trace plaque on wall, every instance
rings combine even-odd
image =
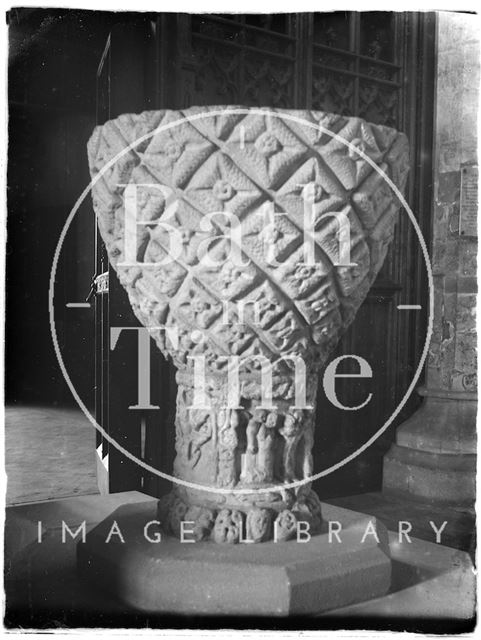
[[[478,185],[478,166],[464,166],[461,171],[461,188],[460,205],[459,232],[460,236],[477,237]]]

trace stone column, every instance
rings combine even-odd
[[[440,12],[438,16],[438,55],[436,104],[433,223],[431,256],[434,281],[434,326],[427,364],[426,386],[417,391],[425,398],[421,408],[397,430],[395,443],[384,459],[384,490],[400,492],[420,498],[466,504],[474,501],[475,491],[477,388],[475,318],[476,296],[476,262],[477,244],[476,231],[466,223],[469,211],[460,187],[476,166],[478,93],[479,79],[479,25],[476,16]]]

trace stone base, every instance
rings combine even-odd
[[[383,476],[383,489],[389,491],[435,502],[454,502],[458,504],[469,505],[474,504],[476,484],[476,417],[477,403],[475,394],[448,392],[438,392],[420,389],[420,394],[426,396],[423,405],[404,423],[397,429],[396,442],[384,457]]]
[[[176,487],[159,500],[157,515],[165,533],[179,538],[181,534],[181,523],[188,520],[191,524],[192,536],[197,542],[211,539],[218,543],[239,543],[241,537],[256,543],[277,540],[277,542],[291,539],[296,536],[297,524],[300,520],[308,522],[310,533],[319,533],[321,529],[322,509],[320,501],[316,493],[311,489],[302,488],[296,495],[293,490],[276,491],[254,496],[255,500],[248,499],[244,496],[221,495],[210,492],[187,491],[182,487]]]
[[[471,455],[436,454],[393,445],[384,458],[383,479],[383,490],[411,496],[436,502],[453,502],[464,505],[469,505],[474,503],[476,479],[476,457]]]
[[[323,531],[306,542],[290,541],[277,543],[222,545],[211,542],[181,543],[178,539],[163,535],[160,543],[151,543],[144,536],[144,525],[156,519],[156,502],[121,506],[88,534],[85,543],[79,543],[77,549],[78,569],[82,577],[105,590],[135,610],[183,614],[222,615],[310,615],[385,595],[392,581],[387,529],[373,517],[323,503]],[[339,543],[333,534],[329,543],[328,520],[342,524]],[[115,520],[125,542],[121,542],[119,534],[113,533],[106,543]],[[146,530],[153,540],[160,528],[152,524]]]

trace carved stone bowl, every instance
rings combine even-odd
[[[409,168],[407,138],[390,128],[369,124],[363,120],[320,112],[231,107],[206,107],[175,111],[153,111],[119,117],[95,129],[88,146],[90,170],[93,179],[93,204],[111,263],[127,292],[134,312],[164,354],[177,368],[176,456],[173,474],[191,486],[177,485],[159,504],[159,515],[166,528],[178,535],[183,521],[193,522],[194,538],[233,543],[248,538],[256,542],[293,537],[298,519],[308,520],[314,529],[321,524],[320,503],[307,481],[313,473],[312,454],[318,374],[367,294],[382,265],[392,238],[400,202],[384,178],[386,174],[402,192]]]

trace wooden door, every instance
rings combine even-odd
[[[322,110],[363,117],[371,122],[395,127],[409,136],[412,157],[407,199],[426,238],[430,230],[432,117],[434,40],[434,16],[430,14],[367,12],[338,12],[328,14],[216,15],[158,14],[133,25],[121,25],[112,32],[108,46],[108,75],[105,59],[99,82],[108,98],[109,112],[102,115],[101,121],[125,112],[156,108],[183,108],[194,105],[231,104]],[[315,451],[316,471],[334,464],[360,446],[386,420],[407,389],[419,361],[425,335],[427,290],[421,254],[412,226],[406,214],[401,214],[393,245],[377,281],[333,357],[344,354],[357,354],[370,362],[374,371],[373,381],[347,379],[337,385],[338,395],[346,405],[355,405],[371,391],[374,398],[361,411],[340,411],[331,405],[320,389]],[[136,341],[125,334],[114,350],[99,356],[106,368],[99,393],[109,409],[102,416],[111,433],[133,452],[165,471],[170,471],[173,453],[173,417],[175,393],[172,370],[152,348],[152,396],[162,409],[145,411],[141,417],[128,408],[136,382]],[[337,472],[318,481],[316,488],[322,496],[345,495],[380,489],[382,473],[382,456],[393,439],[394,425],[370,449]],[[109,472],[110,490],[140,488],[156,496],[165,491],[165,483],[111,451]],[[138,326],[115,275],[111,272],[108,310],[101,326]],[[414,411],[418,402],[414,394],[397,419],[396,425]],[[398,304],[423,304],[421,312],[399,312]]]
[[[156,409],[133,409],[137,403],[138,350],[140,325],[132,311],[126,294],[108,260],[103,242],[97,232],[97,274],[107,274],[108,290],[96,295],[96,418],[109,435],[136,457],[162,469],[168,468],[173,458],[173,431],[164,426],[172,420],[173,403],[168,400],[175,397],[174,371],[163,359],[155,346],[151,343],[151,405]],[[157,87],[154,79],[156,68],[156,37],[155,24],[147,16],[116,25],[110,33],[98,71],[97,82],[97,122],[101,124],[124,113],[138,112],[157,107]],[[168,485],[155,476],[145,473],[139,465],[128,459],[98,434],[98,482],[100,491],[104,493],[137,489],[155,494],[166,490]]]

